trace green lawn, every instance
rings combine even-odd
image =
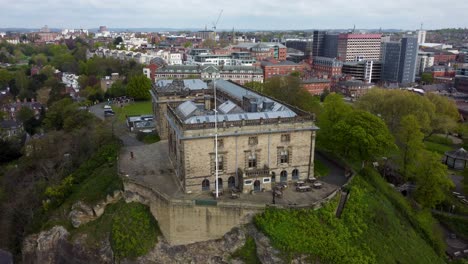
[[[125,106],[121,107],[118,105],[113,105],[112,108],[116,114],[118,119],[118,120],[123,121],[125,120],[125,116],[128,115],[128,116],[133,115],[152,114],[152,102],[150,101],[139,101],[141,102],[137,102],[129,104]]]
[[[454,149],[452,146],[426,141],[424,143],[426,147],[427,150],[438,153],[438,154],[442,155],[446,152]]]

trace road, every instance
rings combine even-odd
[[[89,109],[89,111],[99,118],[107,123],[109,127],[109,129],[113,130],[114,134],[121,139],[124,146],[141,146],[145,144],[137,140],[135,134],[129,132],[124,122],[118,121],[116,116],[108,117],[104,116],[104,108],[105,103],[102,103],[91,106]]]

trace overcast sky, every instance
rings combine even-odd
[[[160,28],[164,27],[175,28],[204,28],[206,24],[210,28],[217,17],[220,10],[224,10],[217,29],[319,29],[352,28],[355,23],[356,28],[375,28],[416,29],[420,27],[420,23],[424,22],[424,28],[429,29],[452,27],[468,27],[468,0],[385,0],[381,1],[369,0],[301,0],[297,1],[273,0],[186,0],[149,0],[145,1],[127,0],[0,0],[0,27],[17,27],[38,28],[44,25],[56,28],[96,28],[101,25],[105,25],[109,27],[130,28],[143,27]]]

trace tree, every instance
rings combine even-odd
[[[146,77],[146,76],[142,74],[131,77],[130,79],[127,86],[127,95],[134,98],[136,100],[146,100],[150,99],[150,95],[149,91],[151,88],[151,80]]]
[[[123,42],[123,38],[120,36],[118,36],[118,37],[114,39],[113,44],[116,45],[117,45]]]
[[[42,53],[35,55],[32,57],[33,62],[37,65],[39,66],[43,66],[47,64],[48,59],[46,55]]]
[[[433,84],[434,80],[434,79],[431,73],[422,73],[421,78],[421,82],[425,84]]]
[[[193,46],[191,45],[193,45],[191,41],[186,41],[188,42],[185,42],[183,46],[185,47],[183,48],[189,48]]]
[[[424,135],[421,131],[418,121],[414,115],[409,115],[402,118],[400,126],[396,134],[396,141],[400,151],[399,158],[402,174],[406,177],[410,177],[417,169],[416,167],[417,155],[425,149],[423,142]]]
[[[259,92],[262,92],[263,90],[263,88],[264,84],[260,82],[252,81],[250,82],[248,82],[244,84],[244,86]]]
[[[416,184],[415,199],[422,205],[428,208],[432,208],[445,199],[445,193],[449,191],[449,189],[453,187],[453,182],[448,177],[447,166],[440,162],[440,157],[438,154],[428,151],[421,151],[417,157],[417,169],[415,173],[415,180]]]
[[[346,158],[353,159],[362,162],[362,166],[364,167],[366,161],[386,155],[392,150],[396,148],[393,137],[390,133],[385,123],[378,117],[368,112],[360,110],[352,110],[344,119],[340,120],[332,126],[332,134],[330,137],[333,143],[335,152]]]
[[[429,100],[435,107],[435,114],[430,124],[430,129],[426,133],[425,139],[429,137],[434,133],[442,133],[447,134],[450,132],[456,131],[458,127],[457,123],[460,119],[460,115],[458,111],[457,107],[454,101],[448,98],[434,94],[430,93],[426,95]]]
[[[382,118],[386,123],[392,133],[396,133],[400,125],[401,119],[405,116],[412,114],[415,115],[420,125],[422,132],[426,134],[431,130],[431,120],[433,120],[435,116],[435,105],[425,96],[421,96],[410,91],[378,89],[376,88],[371,90],[359,99],[356,104],[356,108],[368,111]]]
[[[115,81],[107,92],[110,97],[118,97],[126,95],[126,88],[122,80],[119,80]]]
[[[262,92],[265,94],[292,105],[297,107],[305,111],[313,113],[319,114],[321,110],[319,99],[314,97],[303,88],[301,84],[301,80],[297,77],[293,76],[276,76],[266,80],[266,82],[264,83]]]
[[[21,122],[25,122],[30,119],[33,118],[34,118],[34,113],[30,108],[26,107],[22,107],[19,111],[17,116],[18,118]]]
[[[10,81],[14,79],[15,77],[14,75],[7,70],[5,69],[0,69],[0,89],[2,89],[8,86]]]

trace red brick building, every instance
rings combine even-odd
[[[427,72],[431,73],[434,78],[439,77],[455,77],[456,73],[455,69],[453,67],[445,66],[432,66],[430,67],[425,69],[425,72]]]
[[[322,75],[324,74],[328,76],[329,78],[333,76],[340,75],[341,75],[342,72],[343,62],[333,58],[321,57],[314,57],[312,66],[312,70],[318,75]]]
[[[330,92],[331,84],[331,83],[329,79],[307,79],[309,80],[304,80],[302,81],[302,85],[307,91],[313,95],[318,95],[322,94],[325,90],[329,90]]]
[[[305,65],[301,64],[299,64],[289,61],[279,61],[281,62],[273,61],[264,61],[260,64],[264,72],[264,76],[265,80],[275,75],[288,75],[292,73],[293,72],[297,72],[304,73]]]

